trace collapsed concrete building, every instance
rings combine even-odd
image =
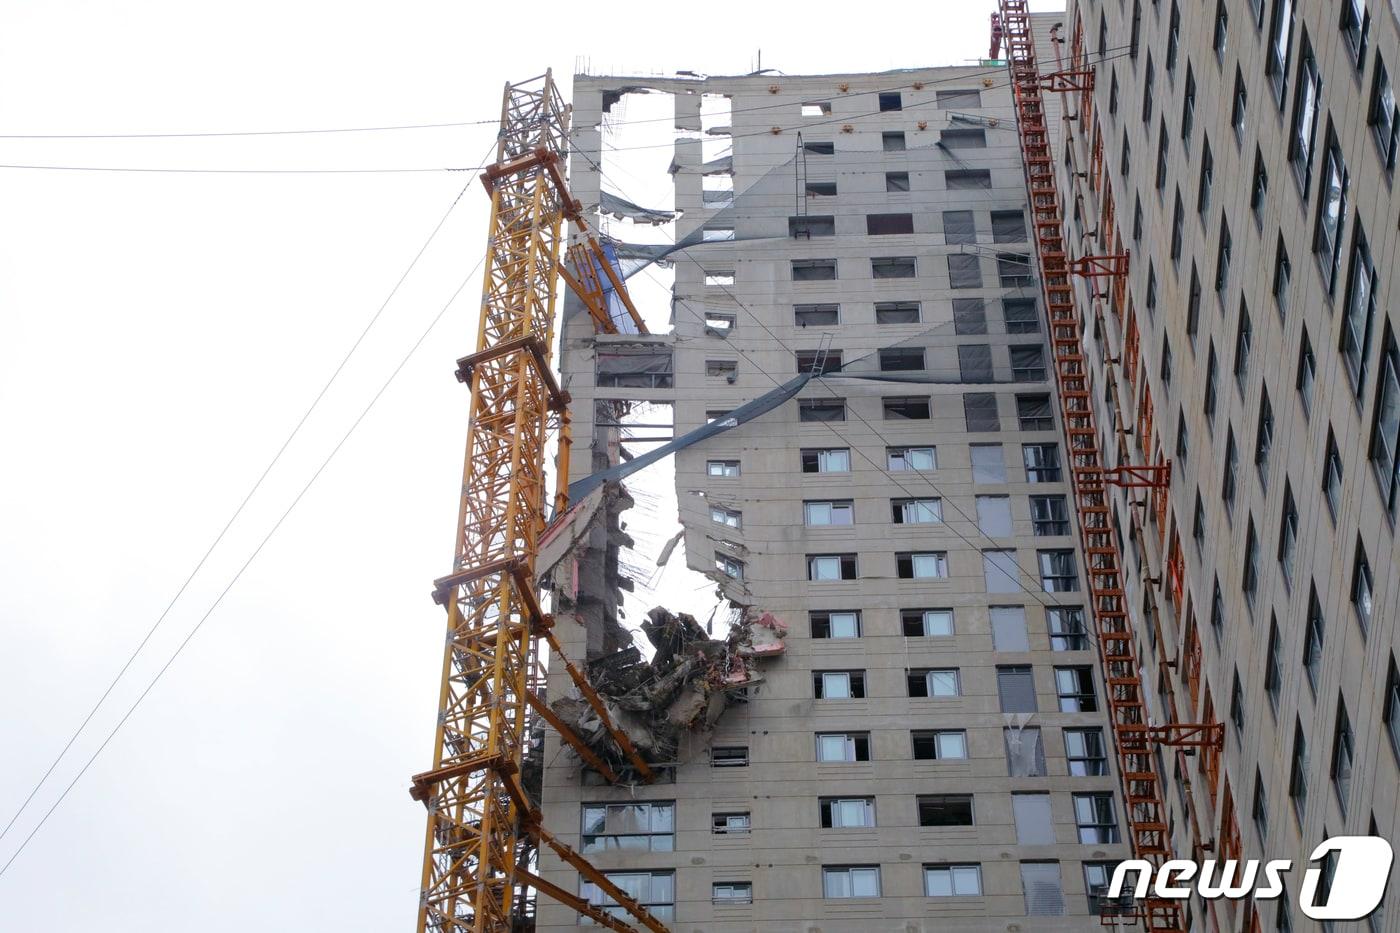
[[[666,261],[675,270],[669,333],[599,335],[567,304],[561,342],[561,381],[572,397],[571,512],[553,525],[540,556],[564,650],[587,663],[591,680],[659,773],[656,781],[608,785],[549,733],[542,751],[544,820],[675,931],[1001,930],[1085,930],[1098,927],[1102,885],[1128,851],[1090,631],[1027,228],[1021,160],[1005,69],[992,64],[871,74],[644,79],[576,77],[571,186],[586,208],[637,225],[664,225],[673,242],[608,244],[623,273]],[[711,598],[650,612],[636,635],[624,619],[631,469],[655,462],[673,467],[678,516],[646,516],[659,532],[684,558],[724,600],[708,619]],[[674,104],[674,209],[649,206],[618,187],[607,165],[617,105],[637,94],[662,95]],[[552,663],[550,694],[554,710],[622,766]],[[545,852],[541,875],[604,906],[609,900]],[[540,902],[537,929],[572,929],[580,917],[561,904]]]

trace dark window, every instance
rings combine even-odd
[[[1277,710],[1279,695],[1282,683],[1282,667],[1280,657],[1279,632],[1276,619],[1271,617],[1270,631],[1266,656],[1266,666],[1264,684],[1265,692],[1269,699],[1272,707]]]
[[[1373,82],[1368,120],[1379,146],[1383,165],[1388,172],[1394,169],[1400,130],[1400,108],[1386,68],[1378,55]]]
[[[1270,79],[1272,91],[1279,107],[1282,107],[1289,63],[1291,41],[1295,11],[1295,3],[1291,0],[1273,0],[1269,39],[1266,51],[1266,61],[1265,70]]]
[[[913,234],[914,230],[912,214],[894,214],[872,214],[866,216],[867,235],[873,235]]]
[[[1237,490],[1238,455],[1232,428],[1227,428],[1227,442],[1222,477],[1221,497],[1225,505],[1232,511],[1236,496]]]
[[[1313,395],[1316,379],[1316,361],[1306,328],[1304,327],[1301,334],[1299,356],[1296,378],[1296,387],[1303,404],[1305,413],[1311,411]]]
[[[916,257],[909,257],[876,257],[871,259],[871,267],[872,277],[876,279],[903,279],[916,277],[917,267]]]
[[[792,281],[810,281],[833,280],[837,279],[837,261],[833,259],[817,259],[813,260],[791,260]]]
[[[1244,699],[1242,686],[1237,669],[1233,672],[1229,715],[1232,724],[1235,728],[1238,738],[1242,735],[1245,725],[1246,718],[1244,708]]]
[[[1280,235],[1276,247],[1275,261],[1272,286],[1272,293],[1280,315],[1286,315],[1288,309],[1291,278],[1291,263],[1283,241],[1282,235]]]
[[[1170,258],[1174,261],[1179,260],[1182,252],[1184,225],[1184,208],[1181,198],[1179,188],[1175,195],[1173,211],[1170,246]]]
[[[1026,470],[1026,478],[1028,483],[1045,483],[1061,481],[1062,475],[1057,443],[1023,445],[1023,460]]]
[[[799,400],[799,421],[809,422],[822,421],[828,422],[841,421],[846,420],[846,411],[844,399],[805,399]]]
[[[1329,128],[1317,219],[1313,245],[1320,265],[1327,294],[1332,294],[1341,250],[1340,245],[1346,207],[1349,178],[1340,147]]]
[[[839,372],[842,365],[842,355],[840,350],[804,350],[795,352],[796,371],[800,373],[807,372],[821,374]]]
[[[1006,288],[1017,288],[1030,286],[1034,281],[1031,268],[1030,258],[1027,254],[999,253],[997,257],[997,268],[1000,286]]]
[[[1342,329],[1341,350],[1355,393],[1359,395],[1364,385],[1370,351],[1376,304],[1377,273],[1373,264],[1364,232],[1358,222],[1354,232],[1345,302],[1345,312]]]
[[[1037,552],[1039,570],[1042,582],[1042,587],[1045,592],[1074,592],[1079,590],[1079,584],[1074,550],[1064,549],[1062,550],[1042,550]]]
[[[1280,526],[1278,549],[1278,560],[1286,583],[1291,586],[1296,560],[1299,525],[1299,517],[1290,485],[1286,483]]]
[[[1304,636],[1304,645],[1302,662],[1310,685],[1315,692],[1319,685],[1324,644],[1323,637],[1325,624],[1315,587],[1310,587],[1309,600]]]
[[[970,432],[981,432],[1000,431],[1000,426],[995,393],[964,393],[963,397],[966,429]]]
[[[916,797],[919,825],[925,827],[970,826],[974,824],[973,805],[973,795],[935,795]]]
[[[1177,63],[1180,35],[1180,13],[1177,2],[1173,0],[1169,17],[1167,46],[1165,60],[1165,68],[1169,74],[1174,73]]]
[[[839,323],[839,304],[805,304],[794,306],[794,322],[799,326],[809,326],[834,325]]]
[[[991,215],[993,238],[995,243],[1023,242],[1027,239],[1024,215],[1021,210],[1014,211],[993,211]]]
[[[911,733],[914,760],[958,760],[967,758],[966,733],[962,730],[916,730]]]
[[[1241,71],[1237,66],[1232,104],[1231,125],[1235,132],[1237,140],[1242,142],[1245,129],[1247,114],[1248,95]]]
[[[1250,206],[1257,225],[1262,229],[1269,183],[1268,174],[1262,157],[1262,153],[1256,146],[1256,151],[1251,185]]]
[[[1368,40],[1370,17],[1363,0],[1342,0],[1342,10],[1341,29],[1347,45],[1358,70],[1362,69]]]
[[[1207,369],[1205,384],[1203,410],[1209,421],[1213,424],[1216,409],[1217,397],[1217,386],[1218,364],[1212,340],[1208,353]]]
[[[1098,708],[1091,668],[1087,666],[1055,667],[1055,682],[1060,712],[1094,712]]]
[[[800,217],[789,217],[789,236],[800,238],[827,237],[835,236],[835,225],[833,216],[804,215]]]
[[[849,638],[858,638],[861,634],[861,615],[857,609],[847,611],[811,612],[809,615],[812,637],[822,639]]]
[[[886,192],[906,192],[910,191],[910,176],[908,172],[885,172]]]
[[[1252,323],[1247,306],[1242,295],[1240,305],[1235,350],[1232,371],[1239,389],[1243,395],[1246,391],[1246,380],[1247,381],[1252,343]]]
[[[1010,346],[1010,358],[1013,380],[1017,382],[1044,382],[1047,377],[1042,346],[1037,345]]]
[[[883,92],[878,95],[878,104],[880,112],[898,111],[902,110],[902,98],[900,92]]]
[[[1090,646],[1088,630],[1083,609],[1079,607],[1050,607],[1045,610],[1052,651],[1073,651],[1088,650]]]
[[[1058,495],[1051,496],[1030,496],[1031,514],[1034,533],[1037,536],[1061,536],[1070,534],[1069,514],[1066,497]]]
[[[713,767],[743,767],[749,765],[748,746],[713,746],[711,750],[711,762]]]
[[[837,195],[837,184],[834,182],[807,182],[805,186],[805,192],[810,197],[833,197]]]
[[[978,149],[987,147],[985,131],[978,129],[946,129],[941,131],[938,145],[946,149]]]
[[[972,244],[976,242],[974,211],[943,211],[942,216],[942,221],[945,243],[950,244]]]
[[[930,402],[927,396],[913,396],[911,397],[888,397],[881,400],[885,419],[917,419],[926,420],[930,418]]]
[[[1339,694],[1333,741],[1333,749],[1330,767],[1330,774],[1343,816],[1347,813],[1354,760],[1354,737],[1345,704]]]
[[[900,131],[887,131],[882,133],[882,147],[884,151],[905,151],[906,147],[906,141],[904,132]]]
[[[801,467],[803,473],[844,473],[850,471],[850,451],[845,448],[809,448],[800,450]]]
[[[1189,146],[1194,120],[1194,113],[1197,89],[1192,67],[1188,62],[1183,98],[1183,110],[1181,128],[1181,139]]]
[[[1036,696],[1031,666],[1002,666],[997,668],[998,690],[1001,712],[1006,713],[1037,712]]]
[[[1299,721],[1295,721],[1295,728],[1289,780],[1289,796],[1300,824],[1304,819],[1308,789],[1307,782],[1307,770],[1308,766],[1306,738]]]
[[[903,301],[899,302],[876,302],[875,307],[875,318],[877,324],[895,324],[916,323],[920,322],[920,304],[916,302]]]
[[[1326,445],[1322,487],[1329,507],[1329,511],[1334,521],[1340,506],[1340,500],[1343,471],[1340,456],[1330,426]]]
[[[1053,417],[1049,395],[1018,395],[1016,398],[1018,419],[1020,430],[1027,431],[1048,431],[1054,429]]]
[[[1254,454],[1254,462],[1263,486],[1267,487],[1268,468],[1273,439],[1274,425],[1272,407],[1265,387],[1261,392],[1261,397]]]
[[[1379,483],[1383,502],[1388,510],[1394,514],[1400,494],[1400,351],[1392,333],[1387,332],[1384,351],[1381,357],[1381,369],[1371,436],[1369,458]]]
[[[1213,190],[1214,168],[1213,154],[1210,145],[1208,135],[1203,142],[1200,173],[1198,184],[1198,194],[1197,211],[1203,220],[1208,211]]]
[[[1155,81],[1155,71],[1153,62],[1149,51],[1146,63],[1143,81],[1142,119],[1144,123],[1150,122],[1154,103]]]
[[[990,170],[959,170],[945,172],[945,187],[949,190],[967,190],[971,189],[988,190],[992,188]]]
[[[1369,629],[1372,618],[1374,586],[1372,572],[1367,555],[1358,535],[1353,564],[1350,600],[1364,635]]]
[[[991,382],[991,347],[983,343],[964,343],[958,349],[958,372],[960,380],[964,382]]]
[[[907,671],[906,676],[908,696],[916,698],[955,697],[961,694],[959,671],[955,668],[950,669],[911,669]]]
[[[1223,293],[1228,282],[1232,255],[1232,238],[1228,224],[1222,215],[1216,261],[1216,271],[1214,287],[1217,293]]]
[[[1223,0],[1217,0],[1213,30],[1212,47],[1218,60],[1223,62],[1228,40],[1228,14]]]
[[[1187,335],[1194,345],[1198,329],[1202,288],[1194,259],[1191,265],[1188,294],[1186,329]]]
[[[1068,774],[1072,776],[1100,776],[1108,774],[1107,751],[1102,729],[1098,728],[1066,728],[1063,733],[1064,737]]]
[[[956,335],[978,335],[987,333],[986,317],[984,303],[979,297],[971,299],[952,299],[952,308]]]
[[[1155,177],[1154,186],[1156,190],[1161,191],[1165,188],[1167,173],[1167,161],[1168,145],[1165,121],[1162,121],[1159,127]]]
[[[879,366],[881,371],[889,372],[898,371],[917,371],[925,368],[924,349],[917,347],[893,347],[879,350]]]
[[[1387,678],[1383,703],[1383,719],[1393,752],[1400,758],[1400,671],[1392,654],[1389,659]]]
[[[1114,812],[1113,797],[1112,793],[1094,793],[1090,794],[1073,794],[1073,802],[1079,843],[1089,845],[1113,844],[1118,842],[1120,837],[1118,824]]]
[[[1261,840],[1267,839],[1268,817],[1269,813],[1265,788],[1261,772],[1256,767],[1251,814],[1252,819]]]
[[[804,141],[803,145],[803,149],[805,153],[813,155],[834,155],[834,142],[810,141]]]
[[[1320,75],[1309,44],[1305,35],[1302,41],[1297,90],[1295,94],[1289,145],[1289,158],[1305,199],[1310,186],[1311,160],[1315,146],[1322,85]]]
[[[1007,334],[1030,334],[1039,332],[1039,321],[1035,298],[1006,298],[1001,301],[1005,326]],[[954,303],[955,320],[957,310],[955,298]]]
[[[979,257],[974,254],[950,254],[946,257],[949,273],[950,287],[955,289],[972,288],[982,288],[982,278]]]

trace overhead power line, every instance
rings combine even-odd
[[[265,137],[274,136],[335,134],[454,128],[499,124],[499,116],[485,119],[432,123],[351,127],[262,130],[122,133],[18,134],[0,134],[0,140],[130,139]],[[841,100],[945,84],[953,84],[990,75],[1004,75],[1008,70],[1004,67],[975,70],[958,75],[924,81],[910,81],[903,84],[869,90],[841,92]],[[674,122],[674,116],[652,118],[607,120],[608,127]],[[758,112],[792,107],[790,100],[770,104],[730,109],[729,114]],[[1085,54],[1098,57],[1100,62],[1109,60],[1130,47],[1126,45]],[[803,125],[821,125],[822,121]]]
[[[44,773],[0,832],[0,840],[6,836],[62,761],[160,627],[188,587],[245,509],[327,394],[446,223],[470,185],[458,193],[397,280],[381,304],[365,325],[310,404],[170,600]],[[482,158],[482,166],[490,157],[490,151]]]
[[[95,172],[142,173],[221,174],[347,174],[473,172],[477,170],[461,167],[310,169],[192,168],[132,167],[51,165],[34,164],[0,164],[1,169],[72,171]]]
[[[4,875],[113,739],[203,626],[326,469],[424,342],[472,279],[485,260],[484,255],[461,282],[303,487],[204,613],[116,724],[13,854],[0,869],[0,878]]]

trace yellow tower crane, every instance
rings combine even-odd
[[[564,657],[535,594],[536,547],[546,524],[545,442],[550,431],[558,431],[556,511],[564,508],[570,443],[567,398],[550,370],[560,277],[581,297],[598,331],[618,332],[608,302],[612,291],[639,332],[647,332],[619,276],[587,229],[580,206],[569,194],[563,168],[571,112],[549,73],[505,88],[496,160],[481,176],[492,200],[477,351],[459,361],[458,378],[470,386],[470,414],[452,572],[436,581],[435,599],[446,608],[448,625],[431,770],[413,776],[412,796],[425,804],[428,815],[417,931],[440,933],[511,931],[517,892],[532,889],[560,900],[602,925],[619,931],[667,930],[658,920],[540,824],[540,813],[520,780],[532,714],[547,720],[588,764],[610,781],[617,777],[543,702],[540,639]],[[630,923],[534,875],[521,855],[538,845],[546,845],[632,915]],[[653,775],[577,668],[565,660],[565,668],[644,781]],[[573,221],[582,236],[567,252],[573,272],[561,264],[566,221]]]

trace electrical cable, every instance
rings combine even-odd
[[[499,125],[499,116],[488,119],[434,123],[353,127],[239,131],[64,134],[0,134],[0,139],[143,139],[166,138],[214,138],[353,133],[449,128],[484,125]],[[910,83],[887,88],[841,93],[843,99],[914,89],[916,83],[922,87],[939,84],[960,82],[986,75],[1006,74],[1006,67],[978,70],[952,77]],[[636,125],[661,122],[674,122],[673,117],[607,121],[609,126]],[[752,112],[791,107],[791,102],[786,102],[732,109],[730,113]],[[1101,62],[1107,52],[1116,52],[1131,48],[1127,45],[1084,54],[1100,56]]]
[[[0,833],[0,840],[6,836],[63,759],[160,627],[193,580],[242,513],[334,384],[443,227],[470,186],[470,182],[458,193],[380,305],[371,317],[283,442],[168,603],[36,784]],[[481,165],[491,157],[489,149]]]
[[[725,285],[718,287],[756,323],[781,347],[795,355],[796,351],[788,345],[775,333],[740,299]],[[955,502],[944,495],[936,483],[922,470],[915,468],[906,472],[914,472],[965,521],[977,525]],[[877,469],[886,469],[865,453],[860,445],[854,444],[829,422],[821,421],[825,426],[851,449]],[[1015,579],[1016,585],[1045,609],[1053,608],[1045,601],[1041,592],[1032,590],[1023,583],[1019,567]],[[783,381],[759,365],[744,349],[736,347],[736,351],[747,358],[756,369],[777,385],[782,385]],[[887,437],[857,411],[851,411],[885,446],[893,446]],[[980,552],[982,549],[950,523],[944,523],[945,527],[971,548]],[[598,171],[599,175],[617,185],[616,180],[610,177],[599,164],[586,153],[580,151],[580,155]],[[689,299],[676,298],[675,302],[703,323],[705,318],[691,307]],[[891,482],[912,499],[918,497],[897,478],[891,476]],[[823,378],[815,379],[834,397],[841,397]],[[703,269],[702,264],[682,250],[677,254]],[[647,275],[660,285],[666,287],[646,269]],[[625,197],[627,193],[618,186],[619,193]],[[996,548],[995,542],[988,538],[988,542]]]
[[[353,434],[449,309],[485,261],[485,253],[482,258],[465,277],[368,403],[275,523],[168,659],[149,682],[140,694],[6,863],[0,869],[0,878],[4,875],[116,735],[206,622],[225,597],[264,548]]]

